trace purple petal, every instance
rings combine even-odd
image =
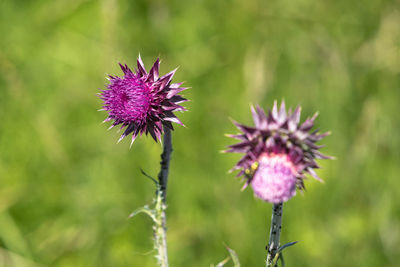
[[[174,88],[175,89],[180,87],[183,83],[184,82],[179,82],[181,83],[174,83],[169,86],[170,88]]]
[[[309,172],[312,177],[321,182],[323,182],[323,181],[316,173],[312,168],[308,168],[306,169],[308,173]]]
[[[144,76],[148,73],[146,71],[140,55],[140,53],[137,60],[137,65],[138,69],[137,73],[138,73],[140,77]]]
[[[162,119],[164,120],[173,122],[181,125],[184,126],[184,124],[170,111],[165,111],[165,113],[166,117]]]
[[[257,108],[257,112],[259,119],[260,124],[259,128],[261,129],[265,129],[263,130],[267,129],[268,124],[268,120],[266,115],[264,111],[261,107],[257,105],[256,110]]]
[[[257,130],[256,128],[251,127],[240,124],[235,121],[233,121],[234,125],[240,130],[248,136],[250,136],[254,134]]]
[[[320,152],[316,151],[314,154],[317,159],[328,159],[332,160],[336,158],[334,157],[325,155]]]
[[[184,124],[176,117],[168,117],[164,118],[164,120],[173,122],[181,125],[184,126]]]
[[[162,122],[160,121],[154,121],[154,124],[159,131],[162,132],[163,127],[162,126]]]
[[[272,116],[276,121],[278,117],[278,111],[277,102],[275,99],[273,106],[272,112]]]
[[[110,117],[109,117],[105,119],[102,123],[103,123],[107,122],[113,119]]]
[[[177,70],[178,69],[174,69],[174,70],[161,77],[159,80],[160,84],[160,88],[164,88],[165,87],[169,84],[172,79],[174,75]]]
[[[259,116],[258,116],[257,112],[254,107],[255,106],[251,106],[251,111],[253,119],[255,126],[255,127],[259,128],[260,124]]]
[[[160,62],[158,57],[151,69],[149,73],[148,79],[147,80],[151,82],[157,81],[159,77],[159,70]]]
[[[322,134],[313,135],[312,134],[309,138],[315,142],[316,142],[331,134],[330,130],[329,132],[326,132]]]
[[[124,73],[126,75],[128,74],[132,74],[132,72],[126,64],[124,65],[123,66],[120,62],[119,65],[121,69]],[[110,76],[110,78],[115,79],[117,78]]]
[[[174,130],[172,123],[169,121],[162,121],[162,123],[163,125],[171,130]]]
[[[290,117],[288,121],[288,128],[290,132],[292,132],[296,130],[300,120],[301,111],[301,107],[299,106],[298,106]]]
[[[131,147],[132,147],[133,144],[137,136],[138,135],[133,134],[131,140],[130,148]]]
[[[189,88],[182,87],[182,88],[177,87],[179,88],[171,88],[171,85],[170,87],[171,89],[169,90],[167,95],[166,98],[168,99],[174,96],[180,92],[185,90]]]
[[[233,145],[227,146],[230,148],[229,151],[229,152],[233,152],[240,153],[245,152],[251,147],[252,143],[246,140],[246,141],[241,142]]]
[[[245,135],[241,134],[233,135],[235,134],[225,134],[225,136],[236,139],[244,141],[244,140],[248,140],[248,139]]]
[[[314,121],[317,117],[319,114],[319,112],[317,112],[312,116],[311,120]]]
[[[187,99],[179,95],[176,95],[169,99],[170,101],[177,104],[180,103],[188,101]]]
[[[283,101],[282,100],[281,105],[279,110],[278,119],[279,124],[281,124],[285,121],[287,116],[286,111],[285,102]]]
[[[300,130],[304,132],[306,132],[310,130],[314,125],[314,123],[312,119],[306,119],[306,121],[299,127],[299,131]]]
[[[275,140],[272,136],[268,138],[267,139],[265,142],[266,148],[269,149],[273,149],[276,145]]]
[[[172,102],[168,101],[163,101],[161,104],[162,109],[165,110],[169,111],[178,110],[183,111],[186,109],[181,106]]]
[[[150,133],[150,134],[155,141],[157,142],[157,135],[155,134],[155,130],[154,125],[148,125],[146,133]]]

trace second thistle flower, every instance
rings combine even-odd
[[[188,88],[181,87],[182,83],[172,83],[172,79],[176,71],[176,69],[159,78],[159,72],[160,62],[158,58],[148,73],[139,55],[137,62],[137,68],[134,73],[127,65],[120,65],[124,75],[123,77],[113,76],[109,76],[110,83],[106,90],[102,90],[99,97],[104,101],[103,110],[108,111],[108,116],[104,122],[114,120],[110,128],[119,125],[125,129],[119,140],[120,141],[131,133],[132,135],[132,143],[138,135],[144,134],[150,134],[156,142],[161,139],[164,127],[174,130],[171,122],[183,125],[173,112],[178,111],[185,111],[186,109],[178,104],[188,100],[177,94]]]
[[[235,122],[234,123],[242,133],[229,136],[240,140],[240,143],[230,146],[226,152],[246,153],[233,169],[240,169],[238,176],[244,176],[248,179],[246,184],[251,184],[256,196],[264,200],[275,204],[285,202],[295,195],[296,191],[296,187],[300,189],[304,189],[304,183],[305,173],[308,173],[318,180],[321,180],[313,170],[319,167],[314,159],[328,159],[329,157],[322,154],[317,150],[322,147],[314,144],[330,133],[318,134],[318,130],[310,131],[314,125],[314,121],[317,115],[307,119],[303,124],[299,124],[301,110],[298,106],[292,113],[291,109],[287,112],[283,101],[279,109],[275,100],[273,109],[266,114],[260,107],[252,108],[252,113],[255,127],[246,126]]]

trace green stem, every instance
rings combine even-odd
[[[283,203],[273,204],[273,209],[271,223],[269,242],[267,248],[268,253],[267,255],[266,266],[269,267],[276,267],[273,264],[280,245],[280,236],[282,220],[282,213]]]
[[[157,251],[157,255],[156,257],[158,261],[158,265],[161,267],[169,267],[168,260],[167,248],[166,235],[166,212],[165,214],[166,206],[163,201],[162,192],[159,187],[157,191],[155,211],[155,220],[154,231],[155,235],[154,239],[154,244]]]
[[[161,155],[161,163],[160,161],[161,168],[158,177],[159,183],[159,187],[157,191],[156,202],[156,215],[155,236],[155,246],[157,250],[157,257],[159,266],[164,267],[168,267],[167,240],[166,233],[167,229],[166,224],[166,197],[168,177],[169,170],[170,156],[172,152],[172,142],[171,133],[170,129],[164,127],[163,146],[163,152]]]

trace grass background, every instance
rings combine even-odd
[[[133,67],[140,52],[148,69],[158,55],[162,58],[161,74],[180,66],[174,81],[183,81],[192,88],[183,94],[192,101],[186,104],[190,111],[178,115],[187,127],[177,127],[173,135],[174,148],[168,192],[168,241],[171,266],[208,266],[227,257],[226,244],[236,251],[243,266],[264,266],[265,250],[272,206],[254,198],[250,189],[240,193],[241,183],[227,172],[241,156],[219,154],[220,150],[233,143],[223,134],[237,132],[229,118],[248,124],[252,123],[249,104],[259,104],[265,108],[271,107],[273,100],[285,99],[287,106],[303,105],[303,119],[317,111],[321,113],[315,124],[323,131],[332,130],[332,135],[324,140],[323,153],[336,156],[336,161],[320,161],[322,169],[317,172],[326,182],[321,184],[311,179],[306,180],[307,193],[299,194],[284,206],[283,228],[281,242],[301,241],[285,253],[286,266],[398,266],[400,259],[400,120],[398,105],[400,97],[400,2],[372,0],[361,1],[261,0],[195,0],[191,1],[163,0],[122,1],[112,0],[51,0],[22,1],[0,0],[0,266],[155,266],[150,219],[142,215],[128,221],[127,216],[135,209],[150,202],[154,194],[154,185],[140,174],[140,167],[155,177],[158,172],[161,147],[149,138],[138,139],[130,150],[128,140],[116,145],[119,134],[100,122],[107,116],[104,112],[97,112],[102,103],[95,94],[106,84],[105,74],[121,74],[117,62],[125,63]]]

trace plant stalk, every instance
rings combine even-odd
[[[163,147],[163,151],[161,155],[161,161],[160,163],[161,167],[158,176],[159,187],[157,191],[156,202],[156,214],[155,237],[155,246],[157,250],[157,257],[159,266],[164,267],[168,267],[167,241],[166,230],[167,232],[166,221],[166,199],[167,187],[169,168],[170,158],[172,151],[172,145],[171,130],[164,126]]]
[[[280,245],[280,236],[282,220],[282,213],[283,203],[273,204],[273,210],[272,215],[270,232],[269,241],[267,248],[268,253],[267,255],[266,266],[269,267],[276,267],[272,265],[277,262],[275,259],[276,256]]]

